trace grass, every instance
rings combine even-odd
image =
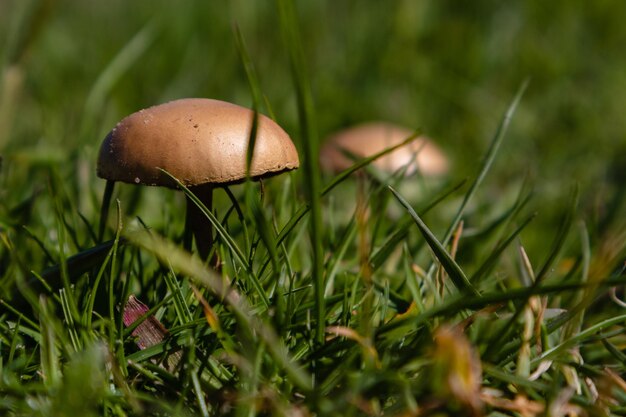
[[[471,8],[446,1],[359,7],[316,1],[239,4],[138,2],[129,10],[121,3],[32,0],[0,3],[0,40],[3,45],[0,130],[0,414],[12,416],[134,415],[333,416],[587,416],[626,415],[626,313],[619,301],[625,283],[626,229],[624,218],[622,89],[622,5],[607,14],[600,5],[579,5],[561,0],[549,14],[535,1],[526,8],[478,0]],[[298,147],[303,168],[290,174],[215,191],[214,211],[203,210],[216,230],[214,249],[222,263],[218,269],[184,249],[184,194],[202,205],[185,187],[178,191],[118,184],[111,195],[114,209],[100,221],[105,181],[95,177],[94,166],[101,137],[124,115],[149,105],[182,96],[206,96],[236,102],[272,116],[289,131]],[[454,161],[454,171],[443,182],[420,177],[382,176],[370,166],[373,156],[334,177],[320,171],[316,159],[321,138],[334,129],[369,118],[390,119],[437,136]],[[139,350],[133,333],[142,323],[124,327],[121,309],[132,294],[150,308],[143,320],[158,320],[168,329],[161,343]]]

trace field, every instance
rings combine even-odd
[[[0,9],[0,415],[15,416],[495,416],[626,416],[626,116],[626,24],[626,3],[599,1],[512,2],[280,0],[270,1],[1,0]],[[199,207],[215,232],[207,262],[190,243],[185,204],[195,199],[193,190],[116,184],[107,205],[107,182],[95,174],[101,142],[122,118],[140,109],[184,97],[206,97],[235,103],[273,118],[290,135],[299,153],[300,169],[274,177],[214,189],[212,207]],[[352,167],[335,175],[320,168],[319,150],[333,132],[372,119],[389,121],[431,138],[449,158],[450,170],[442,176],[387,174],[374,166],[381,155],[355,160]],[[129,328],[122,318],[129,297],[149,309]],[[143,344],[150,322],[157,340]]]

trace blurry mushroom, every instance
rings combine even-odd
[[[411,130],[386,122],[369,122],[337,132],[327,140],[321,150],[320,161],[323,169],[328,172],[336,173],[351,167],[354,162],[345,153],[364,158],[371,156],[406,140],[414,134]],[[448,169],[448,160],[441,150],[429,139],[421,135],[413,141],[377,159],[371,163],[378,169],[388,173],[394,173],[406,167],[405,175],[411,175],[417,171],[427,177],[439,176],[445,174]]]
[[[212,188],[244,181],[248,177],[258,179],[298,168],[299,161],[296,149],[286,132],[272,120],[262,115],[258,115],[252,160],[247,170],[247,155],[255,114],[252,110],[233,104],[217,100],[198,98],[176,100],[136,112],[123,119],[106,137],[101,146],[97,167],[97,175],[107,180],[107,191],[109,195],[114,181],[177,188],[177,183],[162,170],[167,171],[193,192],[210,211],[212,207]],[[187,199],[187,225],[194,235],[198,252],[203,259],[207,259],[212,242],[211,224],[198,207]]]

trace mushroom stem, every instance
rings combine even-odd
[[[207,217],[197,205],[187,197],[186,228],[186,234],[190,231],[194,236],[198,253],[203,260],[207,259],[213,242],[212,233],[212,226],[210,221]],[[189,188],[194,194],[204,205],[210,212],[212,209],[212,204],[213,186],[209,184],[202,185]]]
[[[98,235],[98,243],[102,242],[103,238],[109,211],[110,203],[114,189],[115,181],[111,180],[107,180],[102,203],[101,207],[100,220]]]

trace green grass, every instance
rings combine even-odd
[[[624,163],[626,128],[623,117],[625,5],[556,1],[549,11],[537,0],[518,5],[481,0],[464,5],[450,1],[382,3],[278,0],[274,2],[84,2],[65,0],[12,0],[0,3],[1,84],[0,107],[0,416],[230,415],[235,416],[461,416],[626,415],[626,311],[614,298],[624,295],[626,246]],[[201,207],[215,228],[215,250],[222,267],[210,267],[184,248],[185,193],[194,201],[191,192],[116,184],[111,211],[100,222],[105,182],[94,175],[100,140],[124,115],[156,103],[185,96],[211,97],[238,103],[273,117],[290,133],[299,150],[302,169],[262,182],[250,182],[215,191],[213,212]],[[455,167],[445,180],[397,176],[386,178],[368,166],[375,156],[334,177],[320,171],[316,157],[323,138],[334,130],[369,118],[395,121],[432,136],[452,158]],[[132,293],[169,331],[164,340],[142,351],[122,319],[122,306]]]

